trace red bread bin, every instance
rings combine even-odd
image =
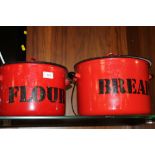
[[[151,76],[149,73],[151,64],[151,62],[145,58],[128,56],[109,56],[105,57],[102,57],[90,59],[85,60],[75,64],[75,77],[77,84],[77,89],[78,111],[79,115],[128,115],[145,114],[149,114],[151,109],[150,107],[151,105],[149,89],[149,84]]]
[[[18,63],[1,65],[0,70],[0,115],[5,116],[47,116],[64,115],[65,111],[65,82],[67,85],[66,75],[67,77],[67,69],[63,66],[57,64],[41,62],[22,62]]]

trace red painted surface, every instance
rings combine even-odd
[[[75,76],[78,75],[77,80],[77,89],[78,111],[79,115],[116,115],[149,114],[150,112],[150,106],[151,102],[149,93],[143,82],[143,85],[140,84],[140,81],[150,83],[149,78],[149,70],[150,66],[148,61],[140,59],[134,58],[99,58],[97,59],[89,60],[81,62],[75,65],[75,69],[76,73]],[[110,79],[110,91],[106,93],[106,79]],[[99,90],[99,79],[104,80],[104,89]],[[117,93],[113,86],[112,79],[116,79],[118,86]],[[122,93],[119,86],[120,86],[119,79],[121,79],[125,82],[121,85],[125,91]],[[129,90],[127,79],[132,82],[132,90]],[[137,82],[134,84],[133,78]],[[144,89],[140,88],[144,85]]]
[[[64,115],[65,111],[65,83],[67,71],[62,67],[60,66],[50,64],[36,63],[17,63],[13,64],[7,64],[0,67],[0,115],[13,116],[43,116]],[[62,95],[63,99],[63,104],[60,100],[59,95],[60,95],[58,91],[58,97],[55,96],[55,102],[54,99],[54,88],[58,88],[58,90],[60,89],[64,91],[64,94]],[[26,90],[26,101],[23,101],[21,90],[21,86],[24,86]],[[43,72],[49,72],[53,74],[53,78],[44,78],[43,76]],[[14,102],[11,102],[9,97],[10,93],[9,88],[11,88],[11,86],[13,90],[14,94],[13,98]],[[52,94],[52,101],[48,99],[48,95],[47,88],[51,88],[52,87],[53,88],[49,98],[50,98]],[[35,87],[37,87],[37,94],[36,101],[34,98],[34,93],[32,96],[32,91],[33,92]],[[40,87],[44,89],[44,94],[42,94],[41,93]],[[15,87],[19,87],[15,89],[13,89]],[[42,100],[40,99],[42,95]]]

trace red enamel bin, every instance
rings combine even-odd
[[[151,62],[145,58],[128,56],[109,56],[105,57],[102,57],[84,60],[75,64],[75,73],[76,71],[75,77],[77,84],[77,89],[78,111],[79,115],[128,115],[145,114],[149,114],[151,109],[151,103],[149,90],[149,86],[151,75],[149,74],[150,70]]]
[[[22,62],[18,63],[6,64],[0,67],[0,115],[5,116],[47,116],[64,115],[65,111],[65,85],[67,74],[67,69],[63,66],[57,64],[41,62]]]

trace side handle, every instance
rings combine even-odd
[[[151,80],[155,77],[154,76],[153,74],[149,74],[149,80]]]

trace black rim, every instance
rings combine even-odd
[[[130,58],[142,60],[148,63],[150,67],[152,66],[152,62],[148,59],[143,57],[132,56],[126,55],[120,55],[116,56],[112,55],[114,56],[108,56],[98,57],[90,58],[77,62],[74,66],[74,68],[77,68],[75,67],[81,63],[93,60],[100,59],[113,58]]]
[[[68,72],[68,69],[64,66],[59,64],[47,62],[39,61],[33,61],[35,62],[29,61],[21,61],[17,62],[12,62],[0,65],[2,66],[15,64],[19,64],[22,63],[20,64],[25,63],[39,64],[45,64],[52,65],[60,67],[64,69]]]

